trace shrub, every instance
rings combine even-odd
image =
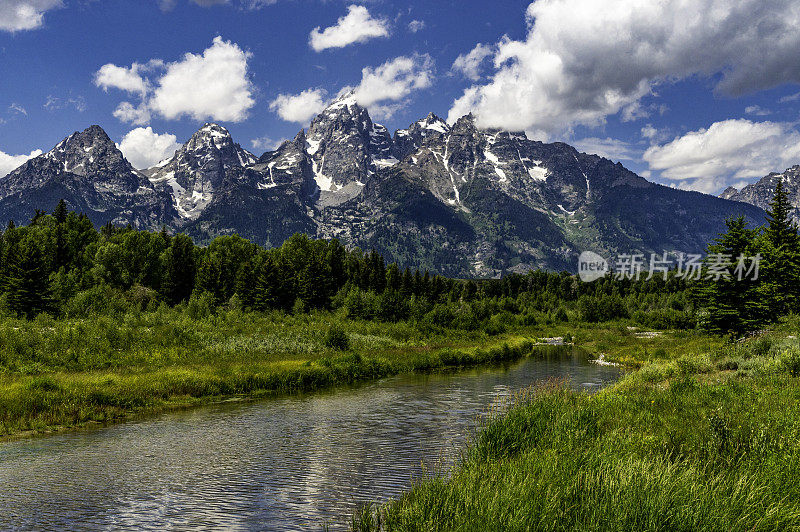
[[[197,320],[205,318],[212,314],[214,307],[214,296],[208,292],[204,292],[198,296],[193,294],[189,301],[187,308],[187,314],[192,320]]]
[[[350,342],[349,338],[342,328],[337,325],[333,325],[329,329],[325,337],[324,342],[325,346],[331,349],[342,351],[348,350],[350,346]]]
[[[792,377],[796,377],[800,376],[800,350],[796,347],[791,347],[783,352],[780,356],[780,361],[781,365]]]

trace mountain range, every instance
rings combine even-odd
[[[263,245],[274,246],[298,231],[321,238],[339,238],[347,245],[380,251],[388,260],[457,277],[489,277],[536,268],[575,270],[577,253],[588,249],[603,254],[676,251],[700,252],[723,227],[726,217],[743,215],[754,224],[763,224],[765,206],[669,188],[648,181],[609,159],[583,153],[565,143],[545,143],[528,139],[524,133],[479,128],[470,114],[450,125],[432,113],[393,135],[383,126],[372,122],[368,111],[347,94],[333,102],[293,139],[258,157],[236,144],[227,129],[217,124],[205,124],[172,157],[146,170],[135,170],[99,125],[72,134],[50,151],[25,163],[0,181],[0,219],[29,220],[37,209],[51,209],[62,197],[72,209],[86,213],[95,224],[128,224],[141,229],[180,231],[203,243],[219,235],[236,233]]]
[[[795,165],[780,173],[772,172],[755,183],[747,185],[740,190],[730,186],[719,196],[724,199],[743,202],[757,206],[765,210],[769,209],[770,202],[772,201],[777,183],[782,180],[789,199],[789,201],[794,208],[790,214],[795,223],[800,224],[800,165]]]

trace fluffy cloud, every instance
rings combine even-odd
[[[136,106],[127,101],[123,101],[118,106],[113,113],[113,116],[123,122],[135,125],[145,125],[149,123],[152,117],[145,101]]]
[[[0,177],[4,177],[30,159],[38,156],[42,154],[42,151],[37,149],[33,151],[28,155],[10,155],[0,151]]]
[[[377,67],[366,67],[362,69],[362,78],[358,86],[346,86],[339,91],[337,97],[352,95],[358,104],[369,109],[371,116],[376,119],[387,119],[404,106],[406,100],[413,91],[429,87],[432,83],[434,63],[430,56],[416,54],[412,56],[400,56]],[[326,90],[317,88],[306,90],[298,94],[282,94],[270,103],[270,109],[277,112],[283,120],[301,123],[305,123],[328,106],[331,101],[326,99]]]
[[[277,112],[280,118],[286,121],[305,124],[313,117],[322,111],[326,107],[327,103],[325,99],[327,92],[323,89],[308,89],[296,95],[286,94],[281,94],[274,100],[270,104],[270,109]]]
[[[336,25],[323,29],[318,27],[311,31],[309,38],[309,45],[318,52],[331,48],[341,48],[356,43],[363,43],[373,38],[385,37],[389,35],[388,21],[384,19],[374,19],[365,6],[349,5],[347,15],[339,18]]]
[[[12,32],[36,29],[42,26],[44,13],[48,10],[62,6],[61,0],[0,0],[0,30]]]
[[[644,154],[643,158],[649,164],[651,171],[659,171],[662,178],[673,181],[681,188],[710,193],[719,191],[731,184],[764,176],[773,171],[780,171],[800,161],[800,133],[790,124],[774,122],[754,122],[744,119],[734,119],[714,123],[709,128],[690,132],[663,145],[651,146]]]
[[[479,44],[468,53],[459,55],[453,64],[451,70],[454,72],[460,73],[472,81],[479,81],[481,77],[481,70],[484,64],[485,60],[494,54],[494,47],[483,44]]]
[[[180,146],[175,135],[169,134],[157,134],[149,127],[144,128],[140,127],[132,130],[125,135],[119,145],[119,149],[134,167],[138,169],[148,168],[165,159],[171,157]]]
[[[120,120],[138,125],[146,125],[154,114],[170,120],[188,116],[199,121],[207,119],[238,122],[244,120],[255,103],[252,84],[248,78],[248,61],[250,54],[244,51],[236,44],[216,36],[211,46],[201,54],[188,53],[180,60],[169,64],[156,59],[145,64],[133,63],[129,68],[108,64],[101,67],[94,77],[95,84],[105,90],[113,88],[139,97],[139,104],[123,101],[113,114]],[[156,74],[156,80],[149,79],[151,74]]]
[[[226,41],[216,36],[211,47],[207,49],[199,56],[188,52],[182,60],[166,65],[166,72],[160,79],[150,102],[151,108],[166,119],[174,119],[187,115],[197,120],[211,119],[236,122],[244,120],[249,110],[255,103],[253,96],[253,88],[247,76],[247,64],[250,54],[245,52],[234,43]]]
[[[362,68],[362,79],[359,85],[355,87],[346,87],[342,92],[351,91],[359,104],[365,107],[369,107],[382,102],[396,102],[407,98],[413,91],[430,87],[433,79],[433,72],[434,62],[428,54],[416,54],[412,56],[401,56],[391,60],[375,68],[369,67]]]
[[[109,63],[101,67],[94,75],[94,81],[95,85],[102,88],[106,91],[110,88],[118,89],[128,93],[137,94],[145,97],[149,88],[148,83],[143,76],[145,66],[134,62],[130,67],[122,67]]]
[[[655,85],[697,75],[708,76],[717,81],[715,91],[729,95],[737,95],[800,80],[800,33],[796,29],[800,23],[800,11],[795,0],[712,0],[643,2],[639,0],[537,0],[526,9],[529,32],[524,42],[505,38],[498,43],[494,60],[495,72],[489,83],[471,86],[452,106],[449,116],[450,122],[471,111],[475,112],[480,126],[514,130],[539,129],[555,132],[567,130],[575,124],[596,125],[650,94]]]

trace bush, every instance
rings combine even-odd
[[[796,377],[800,376],[800,349],[793,347],[784,351],[780,356],[780,364],[792,377]]]
[[[213,313],[214,307],[214,297],[210,292],[205,292],[200,295],[193,294],[189,301],[187,308],[187,315],[194,320],[204,319]]]
[[[348,350],[350,346],[350,342],[349,338],[342,328],[337,325],[332,325],[325,336],[324,343],[326,347],[339,351],[344,351]]]
[[[125,299],[119,291],[105,284],[101,284],[77,293],[67,304],[64,310],[65,314],[70,317],[87,317],[99,314],[116,314],[123,313],[128,309],[129,305]]]

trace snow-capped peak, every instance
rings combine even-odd
[[[430,113],[426,118],[418,121],[417,124],[424,130],[430,130],[438,132],[444,134],[450,130],[450,126],[443,120],[437,116],[433,113]]]

